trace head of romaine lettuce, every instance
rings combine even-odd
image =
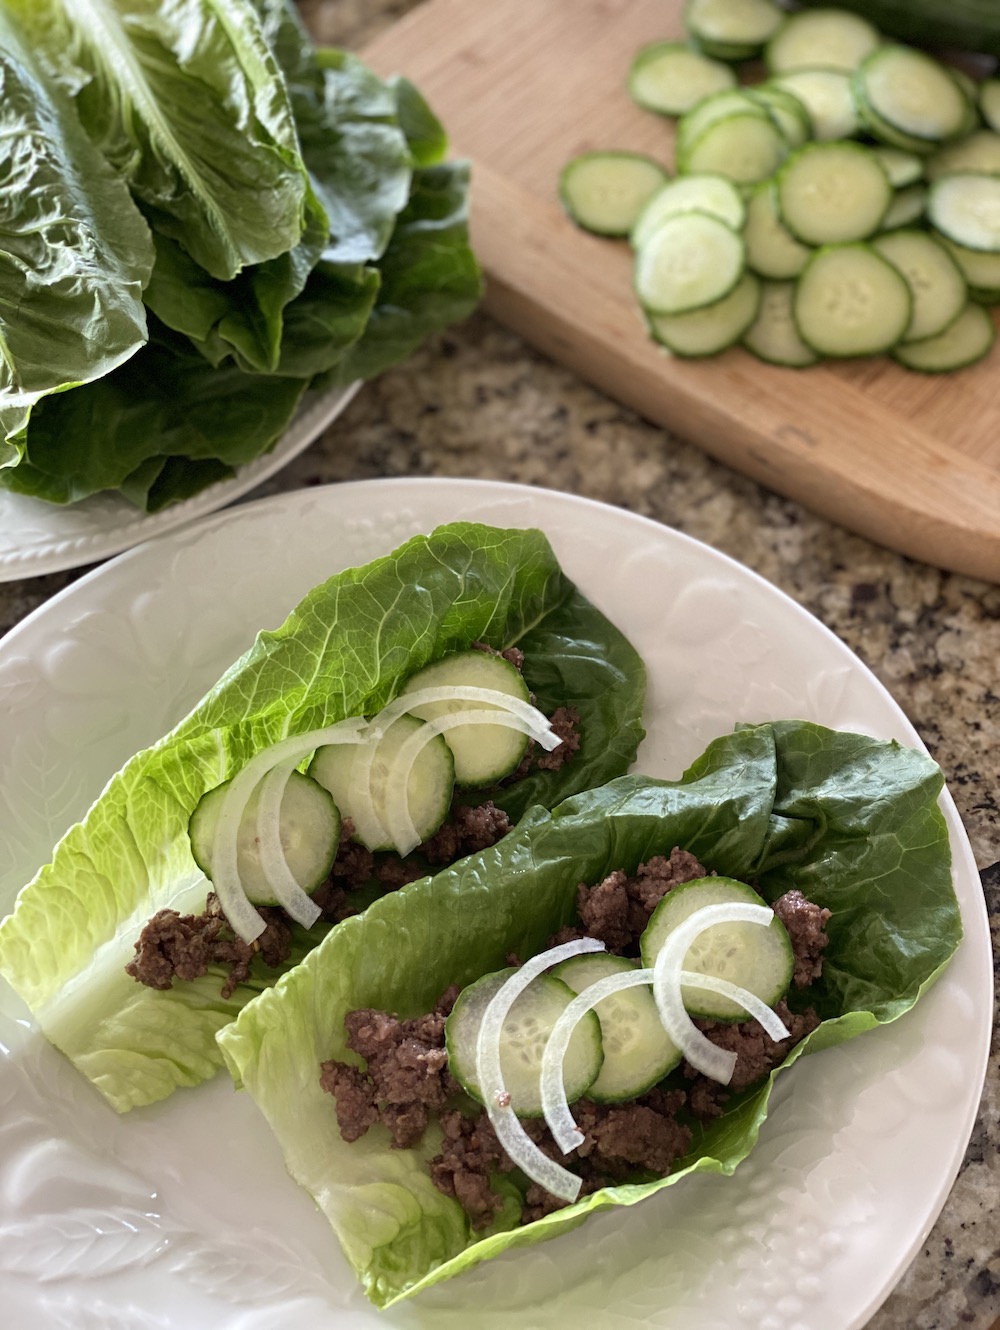
[[[533,803],[552,806],[570,794],[626,772],[641,740],[645,675],[641,660],[623,636],[564,576],[543,533],[455,523],[411,540],[387,557],[337,574],[308,594],[278,630],[264,633],[181,723],[155,746],[136,755],[116,774],[81,823],[71,828],[0,926],[0,971],[29,1005],[44,1031],[119,1111],[153,1102],[214,1075],[223,1064],[214,1036],[256,992],[274,982],[278,971],[263,971],[225,1000],[220,996],[222,969],[161,992],[140,985],[123,972],[143,925],[159,909],[201,911],[208,886],[191,855],[187,832],[189,817],[203,794],[229,778],[255,753],[282,738],[381,709],[417,668],[478,640],[500,649],[516,642],[525,652],[525,677],[543,710],[571,704],[580,714],[580,750],[557,772],[537,771],[495,797],[514,821]],[[291,965],[325,935],[320,923],[308,932],[295,928]]]
[[[632,1204],[698,1170],[731,1173],[754,1145],[775,1079],[802,1055],[846,1040],[907,1011],[948,960],[962,935],[959,911],[952,885],[948,834],[937,800],[943,777],[931,758],[897,745],[800,721],[746,726],[714,742],[677,783],[627,776],[563,802],[553,812],[533,808],[505,840],[345,922],[273,989],[249,1005],[218,1038],[232,1074],[257,1102],[280,1140],[291,1175],[309,1190],[328,1217],[371,1299],[384,1307],[508,1249],[557,1235],[601,1207]],[[439,1134],[430,1130],[420,1150],[393,1150],[386,1129],[376,1126],[354,1145],[340,1139],[333,1100],[319,1088],[320,1063],[329,1057],[358,1062],[345,1043],[344,1015],[352,1009],[375,1006],[409,1018],[430,1010],[444,989],[502,967],[509,952],[530,958],[562,924],[574,920],[577,883],[596,883],[614,869],[627,870],[680,844],[721,874],[752,880],[768,901],[795,887],[831,911],[822,980],[789,1003],[814,1006],[824,1021],[763,1084],[736,1098],[710,1127],[697,1129],[689,1152],[668,1178],[599,1191],[526,1227],[516,1227],[520,1207],[506,1179],[504,1216],[486,1236],[473,1234],[459,1204],[434,1189],[425,1162],[438,1151]]]

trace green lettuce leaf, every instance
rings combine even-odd
[[[96,150],[79,125],[69,97],[48,78],[10,16],[0,10],[0,111],[5,163],[0,208],[0,467],[14,466],[22,456],[25,430],[34,405],[46,396],[105,375],[133,355],[146,341],[147,331],[142,292],[152,269],[153,251],[149,229],[129,196],[127,187]]]
[[[247,266],[275,258],[296,247],[302,235],[308,176],[299,148],[291,105],[279,66],[264,37],[258,15],[249,0],[178,0],[167,6],[156,0],[92,0],[82,9],[59,0],[6,0],[35,46],[74,94],[79,120],[104,157],[123,175],[155,229],[177,242],[212,276],[227,281]]]
[[[594,780],[606,780],[628,768],[642,735],[643,666],[626,639],[567,581],[542,533],[458,523],[410,541],[390,556],[336,575],[308,594],[279,629],[264,633],[169,736],[133,758],[113,779],[82,822],[70,830],[0,927],[0,970],[28,1003],[46,1033],[120,1110],[158,1100],[178,1086],[197,1084],[223,1065],[213,1035],[235,1016],[255,990],[244,985],[226,1002],[220,998],[223,970],[162,993],[139,985],[123,972],[142,926],[155,911],[168,907],[184,912],[203,908],[208,885],[191,857],[187,823],[202,794],[230,777],[256,752],[285,736],[381,709],[414,670],[477,639],[499,648],[518,642],[530,653],[537,642],[541,664],[536,679],[530,654],[524,672],[542,707],[575,704],[581,713],[581,750],[571,763],[534,779],[532,797],[552,805]],[[568,652],[558,679],[548,658],[558,637]],[[297,956],[321,939],[324,929],[296,933]],[[269,985],[278,975],[270,970],[256,982]]]
[[[743,727],[713,743],[678,783],[627,776],[562,803],[550,813],[535,807],[500,844],[369,908],[336,929],[278,987],[263,994],[218,1036],[230,1071],[258,1103],[281,1142],[288,1169],[324,1210],[371,1299],[382,1308],[513,1247],[532,1244],[573,1228],[594,1210],[635,1203],[697,1171],[731,1174],[755,1143],[773,1084],[799,1057],[861,1033],[908,1010],[952,955],[962,934],[952,886],[947,828],[936,802],[942,775],[930,758],[897,745],[800,722]],[[328,1057],[358,1061],[346,1048],[343,1017],[353,1008],[376,1007],[410,1017],[429,1011],[445,988],[502,967],[509,952],[528,958],[575,915],[576,887],[670,850],[679,843],[721,874],[756,878],[767,900],[795,886],[832,910],[823,979],[807,994],[826,1019],[760,1087],[732,1100],[722,1118],[696,1132],[691,1149],[669,1177],[601,1190],[530,1225],[475,1235],[457,1202],[434,1189],[425,1164],[439,1149],[433,1129],[419,1150],[394,1150],[380,1126],[352,1145],[340,1139],[333,1102],[319,1087],[319,1064]]]

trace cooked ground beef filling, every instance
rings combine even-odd
[[[354,1141],[379,1122],[389,1128],[394,1147],[416,1146],[432,1116],[438,1117],[443,1137],[440,1153],[430,1161],[429,1170],[436,1187],[462,1204],[474,1229],[487,1227],[504,1204],[490,1181],[515,1167],[498,1142],[485,1110],[468,1111],[454,1104],[460,1090],[447,1070],[444,1024],[459,991],[452,985],[431,1015],[408,1021],[370,1009],[350,1013],[346,1019],[348,1047],[366,1061],[366,1069],[333,1060],[322,1063],[321,1085],[335,1096],[338,1121],[344,1140]],[[712,1042],[738,1055],[732,1082],[724,1088],[683,1062],[678,1079],[683,1087],[657,1087],[631,1103],[604,1106],[582,1098],[572,1109],[585,1138],[577,1150],[563,1157],[542,1119],[526,1119],[522,1126],[545,1153],[571,1167],[582,1179],[582,1195],[642,1174],[666,1175],[691,1144],[691,1121],[717,1118],[728,1098],[761,1080],[820,1022],[812,1008],[797,1014],[782,1000],[775,1008],[790,1031],[789,1038],[774,1044],[755,1020],[729,1024],[706,1020],[696,1022]],[[616,954],[633,954],[654,907],[673,886],[708,875],[704,866],[691,854],[676,847],[669,856],[656,856],[631,875],[616,871],[595,886],[578,886],[577,903],[582,926],[561,929],[547,945],[586,936],[597,937]],[[794,985],[804,988],[820,977],[828,912],[792,890],[773,905],[788,930],[795,958]],[[530,1223],[565,1204],[534,1182],[526,1190],[520,1223]]]

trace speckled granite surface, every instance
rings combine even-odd
[[[326,436],[250,498],[311,484],[383,476],[475,476],[549,486],[620,505],[677,528],[737,558],[778,585],[837,633],[890,689],[944,769],[982,870],[1000,861],[1000,589],[912,562],[836,527],[724,468],[691,446],[650,425],[531,350],[482,314],[435,340],[409,362],[366,387]],[[991,1330],[1000,1314],[1000,1053],[995,1040],[981,1112],[957,1184],[918,1258],[871,1323],[868,1330]],[[302,8],[320,39],[357,47],[413,5],[410,0],[303,0]],[[5,631],[79,574],[68,573],[0,586],[0,632]],[[995,936],[1000,925],[999,867],[983,875]]]

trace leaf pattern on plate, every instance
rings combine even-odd
[[[153,1314],[130,1303],[123,1306],[116,1306],[102,1299],[89,1303],[80,1301],[76,1298],[56,1299],[44,1296],[40,1301],[41,1308],[49,1318],[50,1330],[168,1330],[169,1322],[165,1318]]]
[[[72,1277],[99,1278],[135,1266],[144,1266],[161,1255],[171,1241],[156,1216],[125,1208],[110,1212],[86,1208],[59,1214],[48,1214],[0,1227],[0,1270],[48,1282]]]
[[[170,1269],[196,1288],[232,1303],[253,1304],[290,1295],[297,1297],[313,1295],[328,1300],[333,1292],[325,1276],[305,1264],[300,1253],[272,1236],[257,1229],[247,1232],[245,1241],[208,1241],[204,1236],[192,1233],[174,1238]]]

